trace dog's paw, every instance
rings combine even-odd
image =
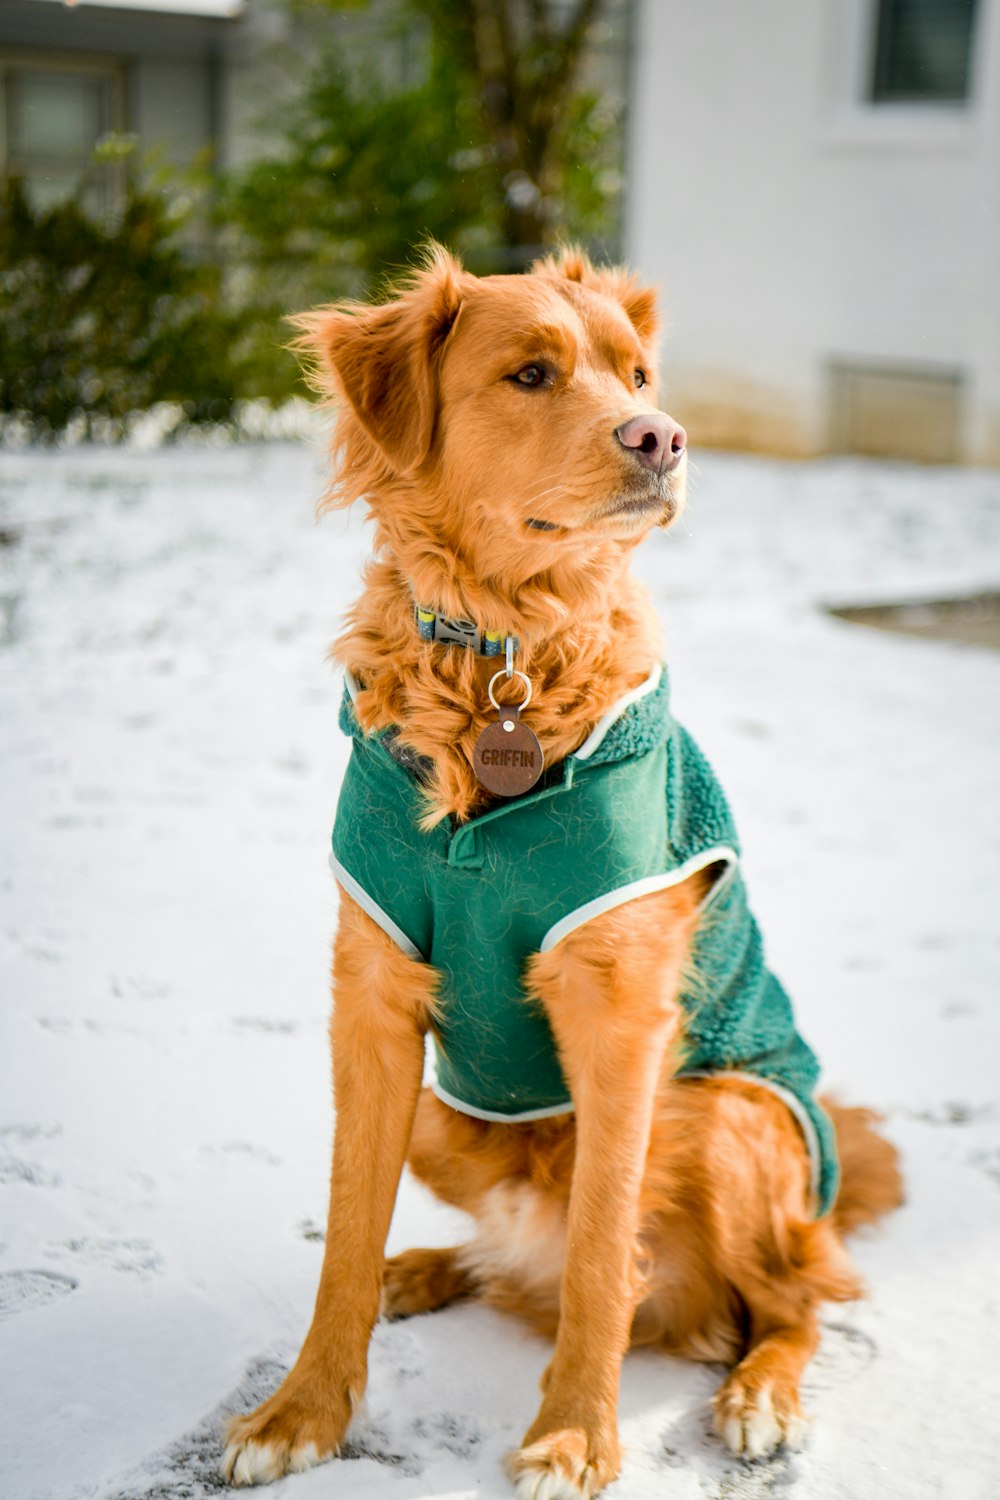
[[[515,1483],[518,1500],[589,1500],[616,1477],[620,1466],[620,1451],[617,1438],[613,1433],[605,1436],[575,1426],[548,1433],[511,1454],[507,1461],[508,1472]]]
[[[472,1289],[469,1276],[462,1266],[455,1248],[438,1249],[411,1249],[387,1260],[385,1264],[380,1312],[382,1316],[391,1320],[437,1310],[462,1297],[469,1295]]]
[[[774,1381],[754,1381],[743,1378],[737,1370],[721,1386],[714,1399],[714,1429],[734,1454],[752,1460],[768,1456],[782,1446],[793,1449],[799,1446],[807,1427],[807,1421],[800,1408],[797,1391],[784,1389]]]
[[[269,1483],[289,1473],[302,1472],[336,1456],[355,1405],[347,1395],[340,1403],[333,1400],[328,1390],[324,1390],[321,1399],[311,1399],[307,1387],[295,1380],[293,1372],[283,1386],[252,1414],[234,1417],[227,1423],[221,1471],[225,1479],[235,1487]]]
[[[321,1453],[314,1442],[308,1441],[297,1442],[280,1439],[256,1438],[230,1424],[226,1437],[226,1444],[221,1467],[224,1478],[236,1488],[272,1482],[289,1473],[302,1472],[334,1456],[336,1450]]]

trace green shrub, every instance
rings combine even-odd
[[[223,180],[219,213],[236,234],[231,243],[235,257],[245,269],[247,297],[276,295],[290,310],[369,291],[378,278],[409,263],[417,246],[432,237],[461,253],[496,244],[500,236],[482,150],[462,150],[455,144],[473,135],[470,104],[446,70],[436,70],[428,80],[408,89],[389,90],[370,74],[346,76],[342,58],[330,49],[316,58],[301,93],[288,103],[272,134],[274,153],[231,173]]]
[[[415,74],[395,84],[319,30],[298,89],[282,102],[267,134],[268,156],[192,187],[194,177],[134,178],[114,221],[105,224],[88,215],[80,199],[37,211],[15,180],[0,190],[0,437],[7,418],[22,433],[43,441],[65,433],[122,437],[139,413],[166,402],[184,412],[182,422],[240,425],[239,402],[262,399],[276,406],[303,389],[282,315],[341,297],[371,293],[384,273],[411,263],[416,247],[431,237],[450,245],[477,273],[518,270],[561,237],[581,238],[597,255],[613,251],[618,231],[622,121],[618,103],[580,88],[581,60],[603,0],[487,0],[472,8],[463,0],[385,0],[385,24],[422,28]],[[126,139],[108,138],[98,155],[123,162],[132,147]],[[357,0],[314,0],[319,12],[350,9]]]
[[[599,258],[615,252],[619,236],[623,105],[580,85],[580,69],[590,27],[602,9],[600,0],[543,0],[526,8],[517,0],[493,0],[471,7],[467,0],[399,0],[383,7],[399,25],[422,26],[423,44],[414,50],[414,76],[394,82],[319,30],[297,89],[258,122],[267,153],[223,177],[218,207],[234,260],[245,268],[244,296],[272,298],[289,310],[378,291],[383,278],[411,263],[416,248],[429,239],[441,241],[478,274],[517,271],[562,239],[582,240]],[[314,0],[319,13],[351,9],[347,0]],[[498,54],[488,39],[506,38]]]
[[[11,179],[0,196],[0,414],[18,418],[34,440],[49,440],[81,420],[87,433],[124,434],[130,415],[160,402],[179,402],[188,423],[230,422],[237,400],[264,395],[277,402],[293,392],[296,376],[293,359],[278,347],[281,324],[227,306],[220,267],[194,256],[184,215],[173,211],[165,195],[152,188],[131,188],[113,225],[93,221],[74,200],[36,212],[18,182]]]

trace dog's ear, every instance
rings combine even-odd
[[[653,287],[641,285],[636,276],[621,268],[610,268],[594,273],[598,279],[598,289],[619,301],[644,344],[652,344],[659,330],[658,299],[656,291]]]
[[[344,304],[323,308],[292,320],[302,332],[295,347],[311,361],[314,381],[324,393],[345,397],[361,425],[395,470],[404,476],[417,468],[430,450],[437,408],[437,367],[439,354],[460,310],[462,268],[444,249],[435,246],[430,249],[423,267],[414,272],[397,298],[380,306]]]
[[[553,275],[577,282],[614,299],[620,303],[643,342],[649,344],[655,339],[659,325],[657,293],[654,288],[640,285],[637,277],[623,267],[595,267],[584,251],[570,245],[557,254],[538,263],[534,269],[539,273]]]

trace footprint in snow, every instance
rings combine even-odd
[[[165,999],[171,995],[171,986],[164,981],[141,974],[121,974],[113,976],[111,983],[112,993],[118,998],[129,1001],[147,1002]]]
[[[54,1241],[45,1247],[45,1255],[54,1259],[64,1259],[69,1256],[83,1264],[133,1274],[144,1278],[163,1272],[163,1259],[149,1240],[139,1238],[125,1239],[79,1236],[61,1241]]]
[[[0,1140],[16,1142],[22,1144],[41,1139],[52,1139],[62,1134],[62,1125],[51,1125],[47,1126],[36,1123],[15,1123],[0,1128]]]
[[[412,1432],[427,1445],[429,1454],[436,1454],[442,1449],[459,1458],[471,1458],[483,1442],[484,1435],[477,1424],[470,1419],[452,1412],[441,1412],[429,1417],[419,1416],[412,1421]]]
[[[242,1160],[272,1167],[276,1167],[282,1165],[282,1159],[261,1145],[243,1141],[233,1141],[202,1146],[200,1153],[204,1159],[216,1165],[226,1165],[234,1161]]]
[[[969,1153],[965,1158],[968,1164],[982,1171],[993,1181],[1000,1185],[1000,1148],[980,1148]]]
[[[803,1402],[807,1409],[815,1406],[817,1396],[860,1374],[876,1361],[879,1355],[878,1344],[868,1333],[847,1322],[823,1322],[820,1346],[806,1370],[802,1383]]]
[[[76,1289],[78,1283],[71,1277],[52,1272],[33,1270],[17,1270],[0,1273],[0,1321],[23,1313],[34,1311],[61,1298]]]
[[[293,1020],[258,1016],[235,1017],[231,1023],[234,1029],[244,1032],[256,1032],[279,1035],[293,1035],[298,1029],[298,1022]]]
[[[38,1163],[11,1156],[0,1157],[0,1185],[9,1186],[56,1187],[60,1185],[61,1179],[58,1174],[50,1171]]]
[[[222,1434],[226,1420],[233,1414],[252,1411],[280,1385],[291,1361],[264,1357],[250,1365],[236,1390],[228,1395],[195,1429],[148,1459],[106,1495],[106,1500],[200,1500],[233,1493],[221,1476]],[[391,1449],[386,1433],[376,1423],[360,1420],[342,1449],[340,1461],[369,1459],[413,1475],[418,1471]]]
[[[789,1464],[783,1456],[766,1460],[757,1460],[753,1465],[743,1464],[738,1468],[731,1470],[721,1478],[716,1500],[769,1500],[793,1481]]]

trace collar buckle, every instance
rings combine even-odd
[[[478,655],[488,658],[494,658],[506,655],[508,677],[513,673],[513,657],[518,645],[517,638],[499,631],[484,630],[472,620],[450,617],[426,607],[415,605],[414,612],[419,638],[429,643],[458,645],[473,650]]]

